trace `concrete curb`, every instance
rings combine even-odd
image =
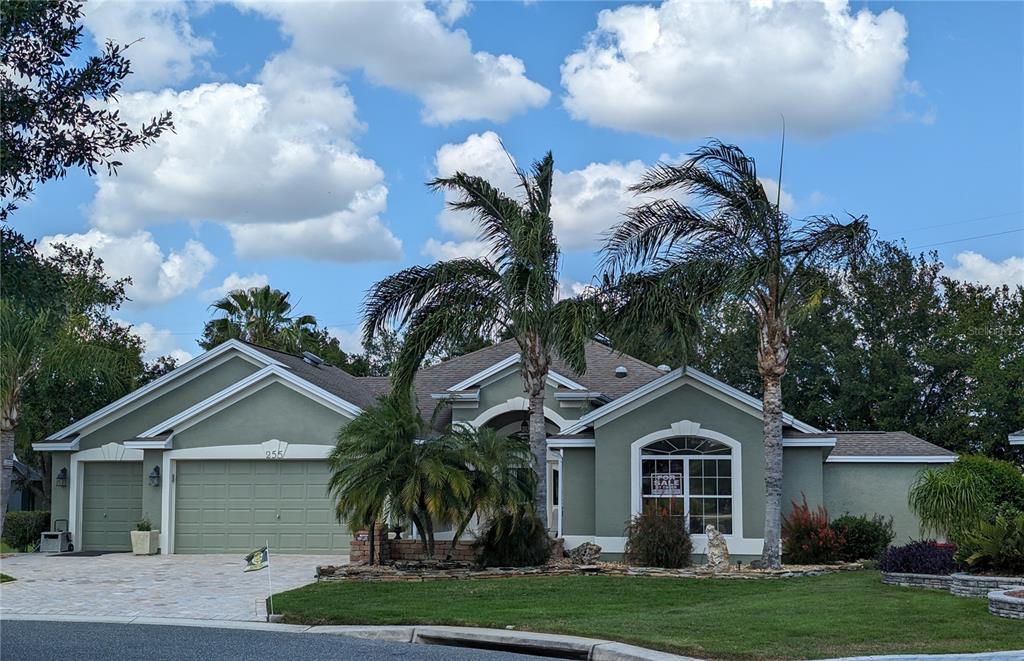
[[[342,636],[361,639],[418,644],[447,645],[484,649],[492,649],[590,661],[702,661],[695,658],[676,655],[613,641],[573,636],[512,630],[446,626],[315,626],[280,624],[246,621],[204,620],[180,618],[128,617],[28,614],[0,614],[0,620],[17,621],[88,622],[116,624],[178,626],[269,631]]]

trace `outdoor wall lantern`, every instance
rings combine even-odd
[[[65,468],[61,468],[56,477],[56,485],[59,487],[67,487],[68,471],[66,467]]]
[[[161,474],[159,466],[154,466],[153,470],[150,472],[148,477],[150,486],[156,487],[160,486],[161,482]]]

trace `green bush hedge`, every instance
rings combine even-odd
[[[666,510],[659,508],[648,508],[641,514],[634,517],[627,526],[626,532],[627,540],[625,548],[626,561],[637,566],[672,568],[687,567],[691,563],[692,542],[682,519],[670,516]]]
[[[957,559],[967,564],[972,571],[981,571],[1000,574],[1024,575],[1024,513],[1012,517],[999,515],[991,522],[982,522],[974,529],[966,533],[962,545],[957,548]]]
[[[477,544],[479,550],[478,563],[486,567],[509,567],[538,566],[547,563],[551,556],[552,542],[539,518],[534,515],[514,515],[506,513],[492,519],[488,524]]]
[[[14,511],[6,514],[2,539],[9,546],[15,549],[22,550],[26,549],[38,542],[42,533],[50,529],[50,511]]]
[[[895,536],[892,516],[887,518],[877,514],[871,516],[847,514],[831,521],[829,525],[845,541],[839,551],[839,559],[849,562],[860,560],[876,560],[892,542]]]

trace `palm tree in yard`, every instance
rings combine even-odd
[[[11,485],[15,437],[23,393],[38,375],[48,373],[90,374],[112,392],[123,392],[132,378],[133,367],[123,352],[115,351],[93,340],[89,319],[86,315],[59,316],[47,311],[31,310],[6,298],[0,298],[0,460],[2,464],[2,481],[0,485],[0,533],[2,533]]]
[[[234,290],[209,306],[216,312],[222,314],[207,323],[201,343],[204,349],[209,349],[229,339],[237,339],[296,353],[305,349],[317,322],[313,315],[295,315],[289,292],[273,289],[268,285]]]
[[[520,349],[522,378],[529,405],[529,442],[538,483],[534,499],[537,514],[546,522],[546,435],[544,411],[545,384],[554,352],[579,374],[585,371],[585,344],[590,335],[594,315],[588,302],[575,298],[558,300],[560,252],[555,239],[551,214],[553,158],[550,152],[527,172],[516,169],[521,187],[519,199],[497,189],[482,178],[461,172],[428,183],[432,189],[457,193],[458,199],[448,204],[452,210],[473,213],[479,228],[479,238],[490,250],[483,258],[463,258],[408,268],[374,284],[364,302],[365,342],[370,343],[374,336],[395,325],[405,329],[405,341],[391,373],[395,390],[408,391],[425,356],[442,341],[454,342],[469,336],[512,337]]]
[[[795,222],[780,209],[780,196],[771,201],[758,177],[753,159],[737,147],[712,140],[680,164],[658,164],[632,190],[643,195],[675,191],[686,195],[687,204],[673,198],[655,200],[630,209],[625,220],[610,231],[605,244],[605,263],[608,280],[625,285],[618,298],[624,317],[617,321],[626,334],[668,321],[692,332],[699,310],[723,301],[745,306],[755,318],[759,330],[756,360],[763,385],[763,437],[765,457],[766,513],[762,564],[773,567],[780,566],[782,487],[782,381],[789,360],[790,322],[820,296],[820,274],[841,268],[864,251],[872,235],[864,216],[843,224],[831,216],[814,216]]]

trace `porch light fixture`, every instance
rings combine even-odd
[[[153,470],[149,473],[148,477],[150,486],[155,487],[160,486],[161,482],[161,474],[159,466],[154,466]]]
[[[56,476],[56,486],[61,487],[67,487],[68,471],[66,467],[61,469]]]

